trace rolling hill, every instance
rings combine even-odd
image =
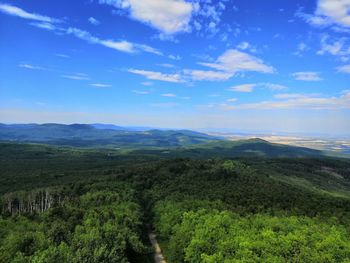
[[[208,142],[214,140],[220,140],[220,138],[197,132],[188,130],[156,130],[140,131],[130,130],[126,128],[112,125],[95,124],[91,125],[85,124],[74,124],[68,125],[50,123],[46,124],[14,124],[12,125],[0,124],[0,141],[30,142],[37,143],[42,143],[56,145],[63,145],[81,147],[106,147],[110,146],[118,148],[145,147],[175,147]]]

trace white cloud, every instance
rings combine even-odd
[[[145,52],[150,53],[161,56],[163,56],[163,53],[156,49],[150,46],[143,44],[134,44],[136,48]]]
[[[327,35],[323,35],[321,38],[321,49],[318,51],[317,52],[318,55],[330,54],[336,56],[349,56],[350,54],[350,46],[346,47],[345,44],[346,39],[344,38],[328,41],[329,40],[329,36]]]
[[[88,32],[87,31],[72,27],[70,27],[66,29],[66,33],[69,34],[71,34],[83,40],[87,41],[91,43],[98,43],[101,41],[98,38],[93,36]]]
[[[92,35],[88,32],[77,28],[69,27],[66,31],[67,34],[69,34],[93,44],[99,44],[106,47],[123,52],[130,53],[136,53],[141,51],[150,53],[158,55],[162,55],[162,53],[156,49],[147,45],[132,43],[125,40],[118,41],[110,40],[102,40]]]
[[[204,80],[211,81],[221,81],[229,79],[239,72],[252,71],[264,73],[273,73],[274,69],[266,64],[260,59],[256,57],[240,51],[233,49],[229,49],[220,56],[213,62],[200,62],[197,64],[207,67],[211,68],[216,70],[204,70],[188,69],[184,70],[184,73],[193,80],[198,81]]]
[[[350,1],[348,0],[319,0],[318,3],[317,12],[316,10],[316,15],[323,16],[329,18],[333,22],[346,27],[350,27]]]
[[[103,41],[98,41],[98,43],[106,47],[114,49],[120,51],[128,53],[134,53],[136,52],[135,48],[133,44],[127,41],[121,41],[105,40],[101,40]]]
[[[276,94],[275,93],[274,98],[279,99],[294,99],[303,98],[307,97],[303,94],[293,93],[279,93],[281,94]]]
[[[350,91],[344,91],[343,94],[337,97],[321,97],[309,96],[298,94],[291,94],[283,96],[279,96],[280,100],[276,101],[264,101],[255,103],[251,103],[236,105],[227,105],[223,104],[221,108],[224,110],[232,110],[245,109],[260,110],[283,109],[299,109],[322,110],[331,110],[350,109]]]
[[[118,8],[128,10],[130,11],[130,16],[136,20],[137,20],[152,26],[153,27],[166,34],[173,34],[179,32],[188,30],[188,24],[189,24],[194,6],[190,3],[183,0],[161,0],[163,1],[155,0],[101,0],[98,2],[102,3],[112,5]]]
[[[305,42],[300,42],[297,47],[297,51],[296,51],[291,54],[298,56],[302,56],[302,53],[310,49]]]
[[[70,56],[69,55],[57,53],[56,55],[55,53],[55,56],[63,58],[70,58]]]
[[[78,73],[77,74],[65,75],[61,76],[64,78],[75,80],[90,80],[90,79],[86,74],[82,74]]]
[[[350,75],[350,64],[342,66],[341,66],[337,68],[338,71],[344,73],[349,73]]]
[[[242,42],[236,46],[238,49],[245,50],[249,48],[250,44],[247,42]]]
[[[0,3],[0,12],[6,13],[6,14],[19,17],[26,19],[44,22],[49,23],[56,23],[63,22],[59,19],[57,19],[42,15],[28,12],[22,9],[12,5]]]
[[[147,81],[143,82],[141,82],[142,85],[147,86],[152,86],[153,84],[153,82]]]
[[[30,64],[22,63],[23,64],[19,64],[18,67],[25,68],[25,69],[38,70],[45,70],[45,68],[39,66],[35,66]]]
[[[93,83],[88,85],[99,88],[108,88],[113,86],[109,84],[97,83]]]
[[[150,91],[146,91],[132,90],[133,93],[140,95],[146,95],[150,93]]]
[[[297,80],[308,81],[318,81],[322,80],[319,73],[317,72],[296,72],[291,75]]]
[[[256,47],[253,46],[249,43],[245,41],[243,42],[242,42],[236,46],[237,49],[244,50],[248,50],[253,53],[257,52]]]
[[[306,44],[303,42],[302,42],[298,44],[298,49],[299,51],[303,51],[307,49],[308,48]]]
[[[49,31],[53,31],[60,30],[61,28],[56,26],[56,25],[50,23],[44,22],[34,22],[30,23],[30,25],[37,27],[41,29],[44,29]]]
[[[205,36],[207,37],[213,36],[221,30],[220,25],[222,14],[226,8],[224,1],[196,0],[191,1],[185,0],[117,0],[97,0],[101,4],[107,4],[115,7],[114,13],[121,15],[127,14],[133,19],[146,24],[160,31],[156,38],[163,40],[177,41],[173,38],[173,34],[180,32],[190,32],[197,31],[199,35],[204,36],[204,33],[210,33]]]
[[[321,27],[336,25],[337,27],[331,29],[335,29],[335,31],[343,26],[343,28],[350,27],[350,0],[318,0],[317,9],[313,15],[304,13],[300,10],[295,14],[305,20],[305,21],[314,26]]]
[[[258,84],[244,84],[242,85],[234,86],[228,89],[231,91],[240,92],[248,93],[252,92],[257,85]]]
[[[278,84],[268,83],[260,83],[259,85],[263,86],[273,91],[281,90],[285,90],[288,89],[286,86]]]
[[[205,37],[212,37],[221,30],[220,26],[221,18],[222,14],[226,8],[225,4],[221,1],[198,1],[195,9],[197,9],[192,13],[195,18],[193,22],[193,28],[197,31],[201,30],[210,33]],[[205,35],[202,33],[198,33],[202,36]],[[225,38],[226,38],[223,34],[224,38],[222,40],[226,41]]]
[[[237,100],[237,98],[231,98],[226,100],[228,102],[236,102]]]
[[[288,89],[287,87],[279,84],[267,83],[256,83],[254,84],[245,84],[231,87],[231,88],[227,89],[231,91],[242,92],[253,92],[255,88],[262,87],[260,88],[265,88],[269,89],[273,91],[285,90]]]
[[[107,40],[100,39],[94,36],[88,32],[74,27],[63,28],[53,24],[63,22],[62,20],[56,19],[50,17],[27,12],[17,7],[11,5],[5,4],[0,4],[0,11],[7,14],[20,17],[31,20],[40,21],[38,22],[34,22],[29,24],[39,28],[47,30],[54,31],[61,34],[65,33],[69,35],[73,35],[76,37],[86,41],[93,44],[99,44],[104,46],[110,48],[123,52],[130,53],[136,53],[141,51],[158,55],[162,56],[163,54],[158,50],[154,48],[147,45],[134,43],[129,42],[125,40],[116,41],[107,39]],[[112,2],[119,2],[119,0],[106,0]]]
[[[162,94],[161,96],[166,97],[176,97],[176,95],[172,93],[164,93],[166,94]]]
[[[174,60],[181,60],[182,58],[178,55],[169,55],[168,58]]]
[[[184,82],[180,74],[165,74],[160,72],[150,71],[135,69],[128,69],[128,72],[146,77],[147,79],[154,80],[158,80],[162,81],[169,82],[177,83]]]
[[[227,72],[233,75],[237,72],[252,71],[264,73],[273,73],[274,69],[270,66],[266,65],[262,60],[256,57],[240,51],[233,49],[229,49],[219,57],[217,59],[214,63],[198,63],[201,65],[213,68],[217,70]]]
[[[92,25],[99,25],[100,23],[100,21],[93,17],[89,17],[88,20]]]
[[[164,63],[160,64],[157,65],[167,68],[172,68],[176,67],[172,64],[167,63]]]
[[[191,79],[195,81],[220,81],[227,80],[232,77],[232,74],[230,73],[217,71],[203,70],[192,70],[186,69],[188,70],[184,70],[185,75],[186,75]]]

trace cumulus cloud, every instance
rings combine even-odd
[[[229,73],[233,75],[237,72],[252,71],[263,73],[273,73],[274,69],[270,66],[267,65],[260,59],[247,53],[237,50],[233,49],[229,49],[224,53],[220,56],[217,59],[214,63],[209,63],[203,62],[198,64],[208,67],[213,68],[217,70]]]
[[[319,81],[323,79],[320,77],[320,73],[316,72],[296,72],[291,75],[297,80],[308,81]]]
[[[147,24],[153,27],[166,34],[171,34],[179,32],[188,30],[188,25],[190,21],[192,13],[194,9],[194,5],[186,1],[182,0],[161,0],[163,1],[155,0],[99,0],[99,3],[112,5],[117,8],[129,11],[132,18]]]
[[[311,25],[319,27],[331,26],[331,25],[345,28],[350,27],[350,0],[318,0],[317,8],[314,14],[306,14],[299,10],[296,15],[302,18]]]
[[[159,72],[139,70],[138,74],[143,75],[150,79],[150,75],[155,79],[162,80],[170,78],[173,82],[184,82],[185,80],[194,81],[224,81],[229,79],[237,73],[241,72],[252,71],[263,73],[273,73],[274,69],[270,66],[266,65],[262,60],[256,57],[240,51],[233,49],[229,49],[220,56],[213,62],[199,62],[198,64],[212,69],[202,70],[204,69],[184,69],[182,72],[174,74],[164,74]],[[266,83],[271,89],[274,88],[276,89],[281,87],[271,85],[273,84]]]
[[[198,32],[209,33],[207,36],[212,36],[220,31],[221,16],[226,8],[224,1],[208,1],[196,0],[192,1],[182,0],[141,0],[97,0],[101,4],[107,4],[116,8],[115,13],[122,15],[128,14],[133,19],[149,25],[159,31],[160,33],[157,37],[162,40],[167,40],[174,41],[173,34],[181,32],[193,32],[194,30]]]
[[[273,73],[274,71],[273,67],[267,65],[260,59],[247,53],[237,50],[233,49],[229,49],[220,56],[213,62],[199,62],[198,64],[215,70],[208,70],[186,69],[184,72],[189,78],[196,81],[200,81],[204,80],[209,81],[222,81],[230,79],[232,77],[237,73],[241,72],[252,71],[263,73]]]
[[[157,80],[166,82],[170,82],[177,83],[184,82],[181,75],[179,74],[165,74],[160,72],[143,70],[135,69],[128,69],[128,72],[146,77],[148,79],[153,80]]]
[[[350,13],[349,15],[350,7],[350,1],[348,0],[319,0],[317,9],[316,14],[320,17],[324,16],[332,20],[332,22],[339,24],[346,27],[350,27]]]

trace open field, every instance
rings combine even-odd
[[[245,134],[223,133],[210,133],[210,135],[221,136],[227,139],[234,141],[247,139],[258,138],[268,141],[272,143],[277,143],[302,147],[305,147],[325,151],[329,151],[338,152],[344,154],[350,154],[350,139],[346,138],[330,138],[324,137],[324,138],[301,136],[273,135],[263,134],[259,135],[249,134],[243,135]]]

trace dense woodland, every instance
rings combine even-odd
[[[168,159],[151,151],[141,151],[122,153],[108,149],[89,149],[67,148],[30,144],[2,143],[0,147],[0,192],[1,196],[0,237],[0,262],[153,262],[152,250],[147,234],[151,231],[156,232],[167,262],[350,262],[350,160],[319,157],[302,158],[252,157],[228,157],[226,152],[222,157],[217,149],[214,156],[196,154],[185,158],[177,158],[170,153]]]

